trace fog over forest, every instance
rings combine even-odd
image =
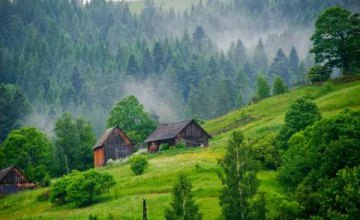
[[[306,74],[313,62],[313,58],[309,51],[312,45],[310,38],[314,29],[314,20],[325,7],[338,5],[357,12],[360,8],[358,0],[329,0],[323,1],[251,0],[195,1],[184,10],[170,7],[159,6],[158,1],[144,1],[143,9],[136,11],[131,6],[131,2],[96,0],[89,1],[21,0],[14,1],[0,0],[0,83],[17,85],[25,95],[31,106],[31,110],[22,123],[38,127],[51,135],[56,119],[67,111],[78,117],[82,116],[90,121],[97,135],[103,131],[111,109],[121,98],[130,95],[135,95],[150,114],[161,122],[168,122],[197,117],[204,119],[212,119],[249,103],[255,95],[256,80],[259,75],[265,76],[271,87],[275,76],[281,76],[288,86],[294,83],[306,81]]]

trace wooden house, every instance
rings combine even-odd
[[[130,155],[134,152],[134,148],[132,142],[128,136],[117,126],[107,129],[105,132],[93,147],[94,157],[94,167],[101,167],[105,165],[109,159],[115,160],[120,158],[124,158]]]
[[[15,166],[11,166],[4,169],[0,170],[0,195],[10,194],[24,189],[31,188],[35,187],[35,184],[30,182],[22,172]]]
[[[166,143],[172,146],[179,142],[184,142],[186,146],[190,147],[201,146],[208,146],[208,141],[211,136],[194,120],[186,120],[188,121],[175,122],[177,123],[161,124],[145,141],[149,152],[156,152],[159,148],[160,144]]]

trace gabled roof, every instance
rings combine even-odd
[[[153,141],[163,140],[175,138],[178,133],[179,133],[192,122],[193,122],[199,126],[209,137],[212,137],[193,120],[185,120],[187,121],[183,121],[174,123],[162,124],[143,142],[147,143]]]
[[[114,127],[107,129],[104,133],[96,143],[93,147],[93,150],[100,147],[104,145],[105,142],[112,133],[116,128],[120,130],[123,134],[124,135],[127,137],[125,133],[118,127],[120,126],[114,126]],[[131,141],[130,138],[129,140]]]
[[[1,170],[0,171],[0,184],[6,176],[15,166],[14,165],[9,167],[8,167]]]
[[[9,172],[14,169],[16,169],[16,171],[15,172],[21,175],[22,175],[22,176],[26,182],[27,181],[28,181],[25,175],[14,165],[9,167],[8,167],[1,170],[0,171],[0,183],[3,182],[3,181],[6,177]]]

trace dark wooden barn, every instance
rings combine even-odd
[[[94,167],[101,167],[105,165],[109,159],[115,160],[120,158],[124,158],[130,155],[134,152],[134,148],[132,142],[128,136],[117,126],[107,129],[105,132],[93,147],[94,157]]]
[[[0,170],[0,194],[3,195],[14,193],[24,189],[31,188],[35,187],[35,184],[31,183],[19,169],[15,166],[11,166],[4,169]]]
[[[187,121],[165,124],[161,124],[145,141],[149,152],[156,152],[159,148],[160,144],[165,143],[169,144],[171,146],[175,145],[178,142],[183,141],[188,147],[203,146],[208,146],[208,141],[211,136],[194,120],[187,120]]]

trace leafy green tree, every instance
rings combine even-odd
[[[311,68],[308,73],[308,79],[313,83],[319,82],[323,82],[330,79],[331,71],[328,67],[324,66],[314,65],[316,66],[311,67]]]
[[[15,165],[25,172],[25,173],[29,178],[32,181],[39,183],[44,183],[44,179],[49,171],[51,163],[53,149],[52,144],[49,140],[45,135],[35,128],[31,127],[24,127],[17,130],[12,131],[1,145],[0,147],[2,166],[10,166]]]
[[[131,139],[137,143],[141,142],[155,129],[157,125],[155,121],[151,119],[148,113],[144,111],[144,107],[140,104],[135,96],[129,96],[121,99],[111,111],[107,121],[107,126],[110,127],[117,125],[124,130],[126,134],[130,136]]]
[[[139,155],[141,156],[135,156],[131,157],[130,162],[131,168],[134,173],[134,174],[139,175],[143,174],[148,165],[147,157]]]
[[[79,156],[80,156],[78,160],[77,167],[78,170],[85,170],[93,166],[93,158],[92,147],[96,141],[96,137],[90,122],[86,121],[85,118],[79,117],[81,118],[79,118],[75,120],[78,131],[79,137],[79,141],[78,145],[79,149]]]
[[[261,99],[265,98],[270,96],[270,88],[265,77],[263,76],[258,76],[257,83],[256,82],[257,86],[257,97]]]
[[[357,74],[360,66],[360,53],[358,49],[360,46],[359,36],[360,24],[360,19],[359,14],[351,14],[351,12],[343,8],[336,6],[324,10],[317,19],[315,25],[315,32],[311,38],[314,46],[310,52],[315,54],[315,62],[319,64],[323,64],[330,69],[336,67],[340,69],[344,75]]]
[[[85,119],[81,118],[74,120],[70,113],[64,113],[56,122],[54,131],[55,131],[55,156],[56,163],[55,172],[59,175],[63,174],[74,169],[80,170],[84,170],[92,167],[92,147],[95,142],[95,135],[89,122],[85,121]]]
[[[358,207],[360,206],[360,195],[359,191],[360,181],[360,165],[352,168],[347,167],[340,170],[336,173],[336,177],[330,181],[330,183],[323,192],[323,199],[321,203],[322,208],[320,212],[325,213],[327,218],[332,219],[356,219],[360,218],[360,211]]]
[[[280,76],[278,76],[274,79],[272,91],[273,95],[276,95],[285,93],[287,89],[287,87],[284,82]]]
[[[281,128],[278,137],[280,149],[287,149],[287,143],[291,136],[297,132],[303,130],[308,126],[313,124],[317,121],[321,119],[321,115],[318,108],[315,104],[308,100],[304,98],[297,98],[291,105],[285,116],[285,123]]]
[[[241,132],[236,131],[232,133],[231,138],[228,143],[225,155],[219,162],[219,163],[223,170],[223,174],[219,172],[219,175],[223,185],[224,185],[220,195],[220,204],[222,208],[222,213],[226,220],[240,219],[249,219],[250,213],[252,213],[251,199],[253,198],[257,191],[258,185],[258,181],[256,177],[256,165],[251,157],[251,149],[243,142],[244,138]]]
[[[173,196],[173,201],[171,202],[170,207],[165,209],[165,216],[164,214],[166,220],[202,220],[202,215],[199,211],[199,206],[194,202],[192,191],[191,193],[192,186],[191,182],[186,175],[180,173],[177,183],[175,184],[172,192]]]
[[[26,116],[31,110],[30,105],[26,98],[23,94],[21,90],[16,85],[8,84],[0,84],[0,143],[5,139],[9,132],[13,129],[19,128]]]
[[[297,202],[305,208],[304,212],[302,213],[305,218],[316,215],[326,219],[338,218],[339,217],[346,219],[357,219],[360,213],[358,207],[360,197],[358,191],[360,158],[357,156],[360,152],[358,145],[360,138],[360,112],[347,110],[331,118],[323,119],[302,131],[293,135],[289,141],[289,148],[283,156],[282,166],[279,170],[278,177],[282,184],[287,187],[294,196]]]

